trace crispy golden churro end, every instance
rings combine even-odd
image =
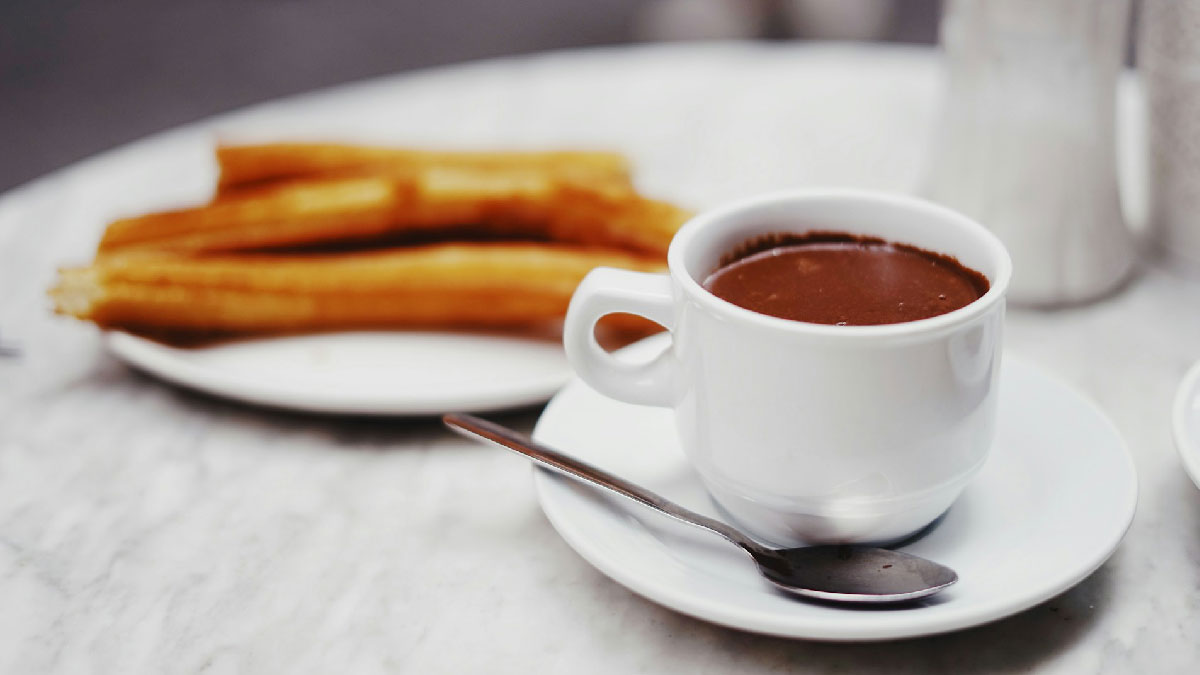
[[[49,292],[56,313],[87,320],[91,318],[92,308],[98,301],[103,292],[95,269],[90,267],[82,268],[63,268],[59,270],[58,282]]]

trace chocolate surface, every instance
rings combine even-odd
[[[715,295],[738,306],[771,316],[806,322],[839,325],[873,325],[899,323],[932,317],[964,307],[985,294],[990,286],[986,276],[961,264],[953,257],[902,244],[842,233],[817,231],[801,235],[773,235],[745,243],[722,260],[722,265],[705,280],[703,286]]]

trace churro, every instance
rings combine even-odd
[[[311,242],[336,236],[362,237],[386,231],[401,201],[394,181],[380,177],[363,177],[313,183],[294,183],[275,189],[260,191],[199,207],[160,212],[114,221],[107,227],[100,244],[100,252],[146,248],[183,252],[255,248],[279,244]]]
[[[318,143],[277,143],[273,144],[220,146],[215,150],[220,172],[217,190],[221,194],[248,186],[283,179],[294,179],[367,170],[418,171],[435,168],[469,168],[489,170],[527,169],[532,168],[572,174],[582,172],[604,180],[615,180],[629,184],[629,167],[624,157],[616,153],[587,151],[507,152],[468,152],[434,151]]]
[[[59,283],[51,292],[57,311],[107,327],[149,331],[258,332],[305,331],[374,327],[518,327],[561,319],[577,284],[595,266],[611,266],[644,271],[662,271],[662,261],[624,252],[532,243],[491,243],[487,244],[445,244],[330,255],[237,254],[208,257],[181,257],[159,254],[129,254],[104,257],[87,267],[60,270]]]
[[[220,178],[216,196],[209,204],[118,220],[108,225],[92,265],[62,270],[51,294],[57,311],[107,327],[171,337],[373,328],[529,328],[558,325],[576,286],[593,267],[607,266],[646,271],[663,271],[667,246],[690,212],[640,195],[632,185],[627,162],[621,155],[602,152],[440,152],[327,144],[270,144],[217,148]],[[602,332],[630,335],[656,331],[645,319],[622,315],[605,317]]]
[[[401,234],[453,231],[469,225],[493,236],[547,240],[563,243],[626,249],[662,255],[678,227],[691,215],[676,206],[643,197],[625,183],[567,178],[538,167],[498,169],[436,167],[368,176],[285,183],[224,198],[203,206],[113,221],[102,238],[100,252],[143,249],[190,253],[288,247],[368,239]]]

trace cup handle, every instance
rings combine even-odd
[[[578,286],[571,300],[564,324],[564,346],[569,361],[578,375],[593,388],[611,398],[637,404],[669,407],[674,404],[676,371],[669,348],[648,362],[630,363],[606,352],[595,339],[595,325],[605,314],[628,313],[639,315],[672,330],[674,321],[671,281],[669,275],[645,273],[603,267],[592,270]]]

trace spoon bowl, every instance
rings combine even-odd
[[[784,592],[797,596],[841,603],[886,604],[911,601],[938,593],[957,581],[957,574],[950,568],[920,557],[894,550],[862,546],[834,545],[777,549],[762,545],[728,524],[689,510],[639,486],[539,443],[518,432],[480,418],[464,414],[448,414],[442,418],[448,427],[470,438],[490,442],[523,455],[540,465],[579,481],[608,490],[679,520],[711,531],[739,547],[751,557],[766,580]]]
[[[920,557],[893,550],[860,546],[814,546],[785,549],[765,549],[749,552],[765,578],[782,591],[800,596],[838,602],[879,603],[901,602],[923,598],[943,590],[957,581],[957,575],[952,569]]]

